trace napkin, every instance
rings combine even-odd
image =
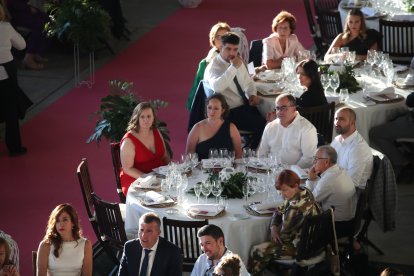
[[[300,179],[306,179],[308,176],[308,174],[301,168],[297,165],[292,165],[291,164],[290,169],[298,175]]]
[[[157,204],[162,203],[166,200],[165,196],[162,195],[154,191],[150,191],[146,192],[146,198],[149,199],[150,203],[155,203]]]
[[[393,86],[385,87],[383,86],[385,85],[371,84],[367,87],[366,92],[371,98],[371,96],[386,95],[392,96],[395,94],[395,90]]]
[[[373,16],[377,14],[377,10],[375,8],[367,7],[362,7],[361,10],[362,13],[367,16]]]
[[[138,178],[133,182],[137,182],[136,183],[139,188],[152,188],[154,183],[156,183],[156,176],[154,175],[148,175],[144,177],[140,177]]]
[[[326,96],[326,98],[328,102],[328,103],[335,102],[335,104],[339,104],[340,102],[340,97],[338,96]]]
[[[189,212],[194,215],[211,216],[215,216],[220,213],[223,209],[224,207],[220,205],[214,204],[193,204],[189,206]]]
[[[268,211],[269,209],[273,209],[277,207],[277,204],[274,202],[269,202],[265,203],[260,203],[254,204],[250,206],[251,208],[252,209],[257,212],[262,211]]]
[[[408,74],[404,80],[403,83],[405,85],[410,85],[408,86],[414,85],[414,75],[412,74]]]

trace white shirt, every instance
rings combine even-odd
[[[14,29],[9,22],[0,21],[0,64],[10,62],[13,58],[11,51],[12,46],[17,49],[20,50],[24,49],[26,45],[25,41],[22,36],[18,33]],[[3,66],[0,66],[0,80],[8,79],[8,75]]]
[[[341,135],[336,136],[331,145],[337,152],[338,156],[337,165],[346,170],[352,179],[354,183],[355,187],[365,189],[366,183],[370,176],[372,172],[373,166],[373,158],[372,154],[371,149],[362,136],[356,131],[344,140]]]
[[[332,207],[334,208],[334,215],[335,221],[347,221],[353,219],[355,214],[356,202],[357,197],[356,194],[355,187],[350,177],[347,172],[336,165],[333,165],[321,174],[321,178],[315,181],[306,180],[306,187],[312,191],[316,201],[321,203],[322,208],[324,211]]]
[[[311,166],[313,161],[313,156],[317,148],[317,132],[315,127],[307,119],[303,117],[296,111],[296,115],[292,123],[285,127],[281,125],[279,118],[267,124],[264,130],[258,152],[259,156],[267,156],[269,153],[279,158],[283,164],[293,165],[296,164],[302,168],[307,168]]]
[[[286,41],[286,47],[284,53],[279,41],[279,37],[278,33],[273,33],[268,37],[263,40],[263,63],[265,64],[267,60],[276,60],[282,57],[287,57],[298,56],[300,50],[301,51],[305,49],[300,42],[295,34],[290,34]]]
[[[208,259],[207,255],[204,254],[200,255],[196,261],[192,271],[191,276],[199,276],[212,275],[213,270],[214,272],[214,268],[219,262],[219,260],[214,262]],[[241,260],[240,267],[241,265],[240,272],[240,276],[248,276],[250,275],[247,270],[243,262]],[[232,253],[228,248],[222,257]],[[209,273],[206,274],[207,269]]]
[[[149,249],[153,250],[149,253],[148,258],[148,264],[146,276],[150,276],[153,264],[155,258],[156,252],[158,246],[159,238],[156,243],[155,243],[153,247],[149,248]],[[143,261],[145,256],[145,252],[144,247],[142,250],[140,264],[140,269],[141,271]]]
[[[230,109],[238,107],[244,104],[243,100],[240,95],[237,89],[236,85],[234,81],[234,77],[237,76],[237,79],[241,87],[245,93],[247,100],[252,95],[256,95],[257,91],[255,85],[253,81],[249,75],[247,70],[244,64],[243,64],[237,68],[226,61],[221,57],[221,54],[218,54],[206,68],[204,75],[204,79],[215,93],[222,93],[226,100],[229,105]]]

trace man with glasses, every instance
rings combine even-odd
[[[334,210],[335,225],[337,237],[348,237],[352,236],[354,227],[353,223],[353,219],[355,215],[356,203],[357,199],[355,187],[352,180],[346,171],[342,169],[336,164],[337,160],[337,154],[334,148],[328,145],[325,145],[318,148],[313,159],[313,165],[309,171],[306,183],[306,187],[311,190],[317,202],[320,202],[321,206],[324,211],[330,208]]]
[[[281,163],[291,165],[297,165],[303,168],[309,168],[312,164],[312,157],[317,147],[317,132],[315,127],[305,118],[300,115],[296,109],[296,101],[295,97],[287,93],[277,96],[275,103],[276,119],[267,124],[264,131],[258,152],[259,156],[267,157],[270,154],[278,157]]]
[[[340,167],[346,170],[353,181],[355,186],[361,189],[365,189],[366,183],[372,172],[373,166],[373,158],[371,149],[362,136],[361,136],[356,129],[356,114],[351,108],[345,107],[338,110],[335,114],[335,132],[340,135],[337,135],[330,145],[337,151],[338,157],[337,163]]]
[[[229,120],[240,130],[253,132],[250,147],[256,149],[259,143],[266,122],[256,107],[259,103],[260,99],[257,95],[257,91],[254,83],[248,72],[246,67],[238,53],[240,38],[235,32],[229,32],[221,36],[222,46],[219,53],[207,66],[204,75],[204,79],[215,93],[221,93],[225,98],[230,108]]]
[[[198,257],[191,274],[191,276],[209,276],[213,275],[213,271],[224,255],[225,256],[232,254],[232,252],[226,248],[225,243],[224,235],[220,227],[213,224],[209,224],[204,226],[200,228],[197,234],[199,242],[201,249],[204,253]],[[242,261],[240,263],[240,275],[243,276],[250,275],[247,271]]]

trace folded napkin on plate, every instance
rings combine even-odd
[[[368,95],[368,96],[387,95],[391,96],[395,94],[395,89],[393,86],[385,87],[385,85],[384,84],[380,85],[372,84],[366,88],[366,92]]]
[[[214,216],[221,212],[222,211],[224,207],[216,204],[193,204],[189,206],[189,212],[196,215],[205,215]]]
[[[144,177],[140,177],[138,178],[133,182],[140,188],[149,188],[153,187],[153,184],[156,183],[156,176],[154,175],[148,175]]]
[[[414,85],[414,75],[412,74],[408,74],[404,80],[403,83],[405,85]]]
[[[290,169],[298,175],[300,179],[306,179],[308,176],[308,174],[301,168],[297,165],[292,165],[291,164]]]
[[[149,191],[145,193],[147,199],[149,199],[148,201],[155,203],[161,203],[166,201],[166,197],[154,191]]]
[[[259,203],[251,205],[250,206],[252,210],[259,212],[259,211],[263,211],[276,208],[278,205],[274,202],[268,202],[266,203]]]
[[[373,16],[377,14],[378,12],[375,8],[367,7],[362,7],[361,10],[362,13],[367,16]]]

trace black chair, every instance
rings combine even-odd
[[[330,103],[325,105],[310,107],[299,107],[298,110],[301,116],[305,117],[308,120],[314,125],[317,130],[317,132],[323,136],[325,143],[329,143],[332,141],[334,121],[335,109],[335,102]]]
[[[193,101],[190,111],[188,126],[187,131],[190,132],[193,126],[200,121],[204,119],[205,119],[205,107],[206,95],[203,83],[203,81],[200,81],[195,95]]]
[[[192,271],[194,264],[197,259],[200,254],[201,256],[201,250],[198,244],[198,240],[197,233],[199,229],[203,226],[208,225],[208,220],[198,221],[184,221],[169,219],[167,217],[163,217],[163,233],[165,238],[171,242],[175,244],[182,250],[183,258],[183,271],[190,272]]]
[[[318,6],[316,2],[316,8],[317,20],[320,30],[320,34],[322,39],[322,43],[328,46],[331,45],[332,41],[336,38],[338,34],[342,33],[343,31],[340,14],[338,10],[324,9]]]
[[[117,192],[121,203],[125,203],[126,199],[124,193],[123,194],[120,178],[120,172],[122,167],[120,157],[120,142],[110,143],[111,150],[111,154],[113,166],[115,177],[117,189]]]
[[[275,266],[279,265],[291,268],[292,270],[292,275],[296,275],[296,273],[306,271],[310,268],[325,261],[329,256],[326,255],[327,252],[336,256],[338,256],[338,248],[334,224],[333,211],[331,208],[318,215],[312,216],[307,216],[303,222],[302,229],[298,245],[297,246],[297,254],[295,259],[285,260],[276,260],[271,264]],[[326,275],[325,273],[320,275]]]
[[[379,19],[379,30],[382,35],[379,45],[379,49],[385,53],[388,53],[391,59],[395,62],[407,64],[411,63],[411,59],[414,55],[414,21],[390,21],[383,19]]]
[[[316,48],[316,53],[317,57],[323,58],[323,57],[329,46],[329,45],[324,44],[320,33],[319,27],[316,20],[316,13],[314,9],[315,5],[315,4],[314,0],[303,0],[306,12],[308,24],[310,31],[312,37]]]
[[[37,251],[32,251],[32,268],[33,276],[37,276]]]
[[[257,40],[252,40],[250,44],[249,57],[249,63],[253,61],[254,67],[258,67],[262,65],[262,59],[263,43],[261,39]]]
[[[319,9],[330,10],[338,10],[338,6],[340,2],[340,0],[315,0],[315,7],[318,7]]]
[[[87,159],[83,158],[77,168],[77,176],[79,181],[82,194],[84,201],[85,206],[89,220],[96,236],[98,240],[93,246],[94,257],[98,256],[102,251],[102,242],[101,237],[95,215],[95,210],[91,195],[94,191],[94,189],[90,177]]]
[[[96,219],[103,248],[116,264],[119,264],[120,259],[122,255],[124,245],[127,240],[124,224],[121,213],[118,203],[111,203],[103,200],[94,193],[92,193],[91,196],[94,206],[96,214]]]

